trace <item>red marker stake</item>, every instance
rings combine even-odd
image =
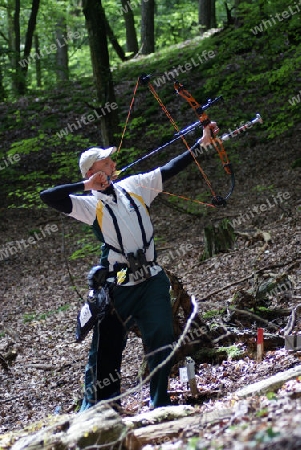
[[[257,331],[257,361],[262,361],[263,357],[264,347],[263,330],[263,328],[258,328]]]

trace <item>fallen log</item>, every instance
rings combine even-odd
[[[49,418],[49,425],[33,434],[27,434],[23,430],[23,435],[12,445],[11,450],[23,450],[27,449],[44,450],[58,450],[70,448],[84,449],[91,446],[94,448],[100,447],[104,449],[118,449],[123,440],[127,431],[127,427],[122,421],[121,417],[111,408],[105,405],[99,404],[83,412],[74,416],[66,414],[62,416],[56,416]],[[9,448],[3,440],[0,444],[0,448]]]

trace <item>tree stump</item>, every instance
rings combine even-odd
[[[201,260],[207,259],[219,253],[225,252],[232,248],[235,241],[235,236],[234,229],[228,219],[223,219],[219,224],[215,225],[209,225],[204,227],[204,250],[202,255]]]
[[[194,307],[192,303],[191,298],[183,286],[182,282],[176,275],[165,269],[165,271],[169,278],[171,285],[171,297],[173,316],[173,322],[175,338],[178,340],[182,333],[193,311]],[[181,360],[184,356],[191,355],[192,357],[193,352],[201,347],[212,347],[209,328],[206,323],[197,313],[192,323],[183,345],[179,348],[178,356]]]

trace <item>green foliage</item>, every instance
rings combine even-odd
[[[299,158],[293,162],[292,165],[292,169],[294,169],[298,167],[301,167],[301,158]]]
[[[269,428],[261,430],[256,433],[254,437],[254,441],[257,443],[269,443],[274,440],[276,440],[274,439],[282,434],[279,432],[275,432],[270,426]]]
[[[170,140],[171,136],[170,130],[168,128],[165,124],[151,123],[147,128],[145,133],[145,137],[157,137],[158,139],[158,145],[162,145]]]
[[[199,34],[197,10],[197,4],[192,9],[190,4],[182,2],[178,2],[175,8],[171,9],[168,4],[164,2],[157,5],[157,18],[155,23],[156,41],[156,49],[159,50],[168,46],[173,45],[196,36]]]
[[[115,158],[116,163],[118,164],[118,168],[122,168],[126,166],[137,159],[141,157],[141,148],[129,147],[130,148],[123,147],[116,157]],[[130,170],[126,170],[126,175],[128,175],[132,172]]]
[[[8,153],[10,156],[18,154],[22,156],[27,155],[28,155],[32,152],[36,152],[41,151],[43,147],[43,142],[45,137],[46,136],[42,133],[37,136],[37,137],[25,139],[23,139],[12,144]]]
[[[271,392],[273,391],[269,392],[266,394],[267,399],[270,400],[277,400],[277,394],[276,396],[275,392]]]
[[[99,256],[100,252],[100,247],[99,242],[96,241],[92,230],[90,226],[83,224],[81,228],[83,233],[78,236],[72,236],[72,239],[77,238],[76,243],[75,241],[76,248],[69,257],[70,260],[75,260],[87,257],[87,256],[91,257],[93,255]]]
[[[92,243],[81,243],[82,246],[71,254],[69,258],[71,260],[75,260],[89,256],[95,255],[99,255],[99,244],[95,243],[95,240],[93,240]]]
[[[47,311],[43,313],[39,314],[33,313],[25,313],[23,316],[23,322],[26,323],[34,321],[39,321],[44,320],[49,317],[55,314],[69,310],[71,305],[70,304],[66,304],[64,305],[63,305],[54,310]]]
[[[256,413],[256,417],[266,417],[268,414],[268,408],[264,408],[262,409],[257,412]]]
[[[294,119],[288,99],[294,94],[290,91],[293,73],[297,74],[297,68],[300,63],[300,49],[298,34],[298,19],[295,14],[286,20],[277,21],[274,15],[287,9],[284,1],[280,1],[273,3],[265,3],[264,16],[260,4],[253,4],[242,3],[240,7],[241,13],[244,18],[240,27],[227,29],[220,35],[215,36],[211,39],[216,45],[218,56],[214,61],[212,68],[208,70],[209,75],[205,87],[208,93],[215,91],[222,93],[225,98],[234,99],[237,106],[242,107],[248,102],[248,108],[253,107],[256,112],[259,102],[262,115],[265,120],[265,115],[270,119],[266,127],[270,138],[277,136],[293,126]],[[288,37],[287,28],[288,24],[293,33]],[[244,98],[245,89],[253,94]],[[299,110],[296,115],[300,121],[301,116]],[[270,103],[277,105],[273,110]],[[268,97],[267,102],[259,100]],[[274,16],[274,21],[267,22]]]
[[[166,244],[166,238],[162,236],[156,235],[154,237],[155,244]]]
[[[202,316],[204,320],[209,320],[217,316],[223,315],[225,313],[225,309],[223,307],[222,309],[216,310],[211,310],[204,313],[203,314]]]
[[[5,177],[13,177],[14,182],[13,189],[8,191],[7,195],[10,200],[10,207],[21,207],[25,208],[36,207],[44,207],[40,200],[40,192],[48,186],[66,179],[71,182],[77,180],[79,175],[78,162],[78,153],[84,147],[92,146],[96,144],[81,136],[72,134],[66,136],[62,139],[55,135],[51,135],[41,132],[36,137],[24,139],[13,143],[6,154],[11,156],[16,155],[20,155],[20,162],[15,164],[3,173],[1,175]],[[39,162],[34,155],[35,153],[39,153]],[[24,161],[27,161],[24,169]],[[71,147],[73,152],[69,152]],[[78,152],[74,152],[78,147]]]
[[[29,189],[31,190],[27,191],[23,190],[23,188],[17,188],[13,191],[9,192],[8,195],[10,202],[9,208],[25,208],[42,207],[39,194],[44,188],[41,184],[38,184],[33,187],[32,185]]]
[[[70,174],[78,174],[78,159],[77,155],[70,154],[70,151],[63,151],[60,153],[52,153],[51,157],[50,164],[57,168],[55,173],[51,176],[54,183],[55,182],[65,178],[70,180]]]
[[[275,188],[273,184],[269,185],[257,185],[252,188],[253,191],[260,193],[266,192],[271,193],[275,192]]]
[[[226,352],[228,358],[232,360],[237,360],[241,358],[243,356],[244,352],[239,346],[233,345],[232,346],[226,347],[219,347],[217,351],[220,353]]]

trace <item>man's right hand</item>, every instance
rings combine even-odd
[[[109,177],[104,172],[100,171],[91,176],[89,179],[84,181],[85,186],[85,190],[104,190],[110,185],[111,181]]]

